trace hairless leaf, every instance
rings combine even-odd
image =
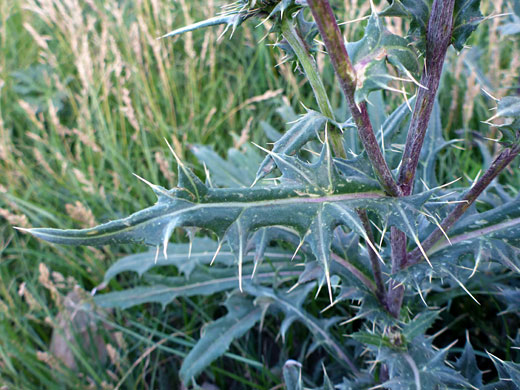
[[[226,316],[222,317],[205,327],[202,336],[183,361],[179,374],[184,383],[187,383],[198,374],[213,361],[224,354],[233,340],[241,336],[254,326],[261,319],[263,310],[261,306],[256,306],[248,299],[235,295],[231,295],[225,303],[228,312]]]
[[[359,41],[347,44],[347,50],[352,62],[357,76],[356,81],[357,82],[355,96],[356,103],[368,100],[369,93],[376,90],[385,89],[392,89],[387,85],[393,78],[387,68],[386,61],[393,66],[405,77],[410,81],[413,81],[413,77],[419,72],[419,62],[416,54],[405,39],[391,33],[384,28],[378,15],[373,13],[370,18],[366,27],[364,37]]]
[[[393,16],[411,18],[410,38],[416,43],[418,48],[422,51],[426,49],[426,32],[430,15],[431,7],[433,0],[389,0],[390,5],[379,14],[382,16]],[[453,17],[452,40],[452,44],[458,51],[462,50],[471,33],[475,30],[483,18],[480,9],[480,0],[456,0]]]

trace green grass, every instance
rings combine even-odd
[[[274,111],[284,100],[297,109],[300,102],[313,108],[308,87],[297,72],[293,76],[290,63],[275,67],[282,59],[276,48],[259,42],[266,33],[266,27],[240,29],[232,39],[216,40],[220,32],[217,28],[169,40],[155,40],[160,35],[180,25],[212,15],[219,9],[210,1],[151,1],[122,2],[65,0],[61,1],[3,0],[0,4],[0,271],[0,385],[10,389],[115,388],[119,381],[121,389],[176,388],[175,376],[180,360],[199,333],[200,326],[222,311],[219,297],[179,301],[164,310],[155,306],[112,313],[107,321],[110,330],[99,324],[90,331],[102,336],[120,356],[105,363],[94,357],[92,348],[71,341],[78,372],[69,370],[48,355],[52,330],[57,327],[67,293],[77,286],[87,291],[101,283],[105,269],[119,256],[135,248],[75,248],[51,246],[13,231],[12,225],[46,226],[76,228],[121,217],[155,202],[154,195],[134,177],[133,173],[166,187],[174,184],[175,166],[164,142],[165,137],[183,159],[193,162],[187,146],[196,143],[212,144],[221,154],[245,133],[248,141],[266,143],[258,123],[264,121],[282,124]],[[221,388],[271,388],[279,385],[281,375],[264,366],[262,355],[280,353],[265,341],[276,338],[276,327],[267,325],[263,339],[253,335],[234,345],[227,358],[214,363],[206,379]],[[448,134],[463,128],[464,148],[476,150],[473,154],[450,149],[439,171],[442,178],[475,177],[481,166],[481,158],[467,130],[487,131],[479,121],[486,118],[487,105],[479,92],[467,122],[460,113],[471,89],[471,80],[462,74],[459,78],[445,79],[440,99],[455,99],[453,120],[445,123]],[[484,73],[499,75],[492,82],[496,86],[513,79],[506,56],[512,42],[499,43],[503,62],[482,64]],[[328,69],[326,78],[334,106],[340,106],[342,100]],[[488,21],[473,40],[486,46],[493,27]],[[516,172],[506,178],[512,190],[520,188],[520,175]],[[348,20],[369,9],[362,0],[358,8],[349,11]],[[347,26],[349,36],[358,36],[362,23]],[[42,262],[51,272],[50,280],[42,276]],[[456,67],[459,60],[454,54],[449,66]],[[501,97],[505,90],[497,87],[494,93]],[[115,330],[120,335],[117,340],[112,337]]]

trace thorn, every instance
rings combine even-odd
[[[475,261],[475,265],[470,276],[469,275],[468,280],[472,278],[475,274],[477,270],[481,260],[481,250],[479,250],[478,254]]]
[[[499,102],[499,99],[498,99],[492,95],[490,95],[492,94],[483,88],[481,88],[482,92],[495,101]]]
[[[363,237],[369,246],[374,252],[383,265],[385,264],[384,260],[383,259],[379,253],[375,246],[370,239],[366,233],[363,236]]]
[[[165,237],[163,244],[163,254],[166,261],[168,258],[167,253],[167,249],[169,238],[170,237]]]
[[[439,222],[435,219],[436,224],[439,229],[443,234],[447,240],[451,247],[452,244],[453,245],[447,233],[443,228]]]
[[[155,185],[147,180],[141,177],[135,173],[132,173],[132,175],[133,175],[146,184],[152,188],[155,189],[156,185]]]
[[[210,263],[210,266],[212,266],[222,247],[223,243],[222,241],[219,241],[218,246],[215,253],[214,254],[212,259]]]
[[[258,175],[254,180],[252,184],[251,183],[250,188],[254,187],[260,179],[260,178]]]
[[[294,284],[287,292],[288,293],[292,292],[293,290],[297,288],[300,284],[298,282]]]
[[[300,240],[300,242],[292,256],[290,261],[292,262],[296,256],[298,252],[302,246],[304,242],[304,239],[306,238],[304,238]]]
[[[451,272],[447,271],[451,276],[460,286],[478,305],[482,305],[479,302],[469,291],[460,280],[455,277]]]
[[[460,177],[450,182],[439,186],[434,188],[433,190],[436,190],[444,188],[449,186],[462,179],[462,177]]]
[[[370,18],[371,16],[372,15],[368,15],[355,19],[343,22],[338,24],[338,26],[341,26],[365,20]]]
[[[433,267],[427,255],[418,238],[414,233],[413,235],[414,241],[415,241],[417,245],[423,256],[431,268],[433,268]]]
[[[327,284],[328,293],[329,295],[331,305],[334,301],[333,298],[331,282],[330,277],[330,273],[328,267],[327,268],[325,272]]]
[[[425,306],[426,307],[428,308],[429,307],[425,300],[425,299],[419,286],[417,282],[416,283],[417,290],[421,299]]]
[[[211,182],[210,172],[205,162],[203,162],[203,166],[206,177],[206,179],[208,183],[210,188],[212,188],[214,187],[212,181]]]
[[[482,172],[482,170],[479,170],[474,180],[473,181],[472,185],[471,185],[470,189],[474,187],[476,184]]]
[[[425,181],[421,178],[420,179],[421,183],[423,184],[427,191],[430,191],[430,189]]]
[[[166,143],[170,151],[176,160],[177,164],[181,166],[182,167],[184,167],[184,165],[181,160],[177,155],[172,147],[166,138],[164,138],[164,140]]]
[[[156,252],[154,262],[154,264],[157,264],[158,259],[160,250],[160,245],[157,245],[156,248]]]
[[[403,89],[403,94],[405,101],[406,105],[410,112],[413,112],[412,108],[409,101],[403,85],[402,91]]]
[[[336,300],[330,304],[320,311],[320,315],[321,314],[325,312],[330,309],[338,303],[340,302],[340,300]]]
[[[417,85],[418,87],[423,89],[427,90],[429,89],[425,86],[421,84],[420,84],[406,68],[403,68],[403,70],[407,76],[411,79],[413,83]],[[426,62],[425,64],[425,69],[426,67]]]
[[[345,325],[358,319],[360,319],[367,316],[369,314],[375,310],[370,310],[355,316],[339,324],[341,326]]]

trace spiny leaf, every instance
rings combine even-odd
[[[426,44],[426,34],[430,12],[434,0],[388,0],[391,4],[379,14],[382,16],[389,16],[406,17],[411,18],[412,22],[409,34],[412,39],[420,50],[425,50]],[[452,32],[452,43],[456,50],[461,51],[470,35],[477,27],[480,22],[483,18],[480,9],[480,0],[456,0],[453,16],[454,20]]]
[[[273,146],[272,152],[278,154],[291,155],[298,151],[310,140],[318,138],[323,126],[326,122],[327,118],[321,114],[315,111],[309,110],[306,114],[298,119],[292,126]],[[271,155],[267,155],[264,160],[260,165],[257,172],[256,179],[258,181],[272,171],[276,165],[276,161]]]
[[[370,18],[366,27],[364,36],[360,41],[347,44],[347,50],[353,63],[357,78],[357,87],[355,93],[355,99],[357,103],[367,100],[370,92],[381,89],[390,89],[387,84],[392,78],[386,67],[385,60],[411,81],[411,76],[418,73],[419,69],[419,64],[416,54],[405,39],[391,33],[384,28],[380,19],[377,14],[373,13]]]
[[[501,382],[507,382],[508,388],[517,390],[520,389],[520,364],[508,361],[502,360],[488,352],[488,356],[490,357],[494,364],[498,372]]]
[[[468,216],[457,223],[449,234],[451,244],[444,241],[433,247],[430,252],[432,261],[442,261],[456,259],[463,255],[473,254],[474,258],[480,257],[480,261],[496,261],[516,272],[520,272],[520,198],[488,211]]]
[[[469,340],[469,337],[467,337],[466,343],[462,354],[455,364],[455,368],[466,378],[471,385],[478,389],[482,388],[482,372],[478,367],[474,350]]]
[[[293,23],[295,24],[295,28],[302,40],[306,48],[309,53],[315,53],[317,50],[317,45],[315,38],[318,33],[317,24],[313,21],[307,21],[304,16],[304,12],[298,12],[293,19]],[[282,61],[292,60],[296,59],[296,54],[293,48],[285,38],[278,43],[274,45],[284,51],[285,55]],[[300,65],[297,61],[298,68]]]
[[[309,164],[293,156],[276,155],[277,164],[282,172],[281,184],[273,187],[224,189],[207,187],[179,161],[179,186],[171,191],[148,183],[158,196],[158,202],[153,206],[120,220],[107,223],[94,228],[82,230],[29,229],[33,235],[54,243],[77,245],[102,245],[111,243],[140,242],[154,246],[163,245],[163,254],[167,259],[169,239],[175,228],[202,228],[213,230],[223,241],[227,241],[234,252],[238,265],[240,286],[244,260],[249,250],[247,243],[254,232],[263,227],[282,226],[291,229],[308,240],[315,256],[323,267],[331,300],[332,296],[330,282],[330,248],[333,229],[342,224],[362,236],[369,245],[374,245],[367,237],[356,211],[360,208],[372,210],[390,225],[396,225],[412,238],[417,237],[416,222],[419,210],[430,194],[399,199],[382,196],[378,183],[370,179],[353,177],[341,178],[337,172],[326,142],[317,163]]]
[[[483,20],[483,16],[480,11],[480,0],[455,0],[454,19],[454,23],[452,33],[452,43],[455,49],[459,51],[463,49],[466,42],[475,29],[477,28],[479,23]]]
[[[419,314],[411,321],[403,326],[402,333],[406,340],[410,342],[416,337],[425,334],[426,330],[430,328],[431,326],[439,316],[440,311],[427,311]]]
[[[465,379],[458,373],[447,365],[445,361],[449,350],[451,346],[438,350],[432,347],[431,340],[427,339],[423,336],[418,336],[413,343],[410,343],[405,351],[401,351],[388,348],[381,348],[378,357],[381,362],[388,365],[390,379],[382,384],[382,387],[394,390],[400,390],[404,388],[415,389],[465,389],[469,385]]]
[[[287,390],[303,390],[303,385],[302,378],[301,374],[302,366],[299,362],[293,360],[289,360],[285,362],[283,368],[283,372],[284,382]]]
[[[272,282],[281,278],[295,278],[299,275],[299,271],[281,268],[282,264],[277,264],[277,270],[271,265],[259,266],[254,276],[252,274],[253,266],[249,265],[244,268],[244,274],[241,278],[233,268],[215,268],[207,269],[197,268],[189,278],[181,277],[168,277],[151,275],[144,278],[150,282],[150,286],[141,286],[120,291],[112,292],[96,296],[95,300],[98,305],[108,308],[120,308],[124,309],[145,303],[159,303],[164,307],[178,297],[206,296],[220,292],[239,288],[241,279],[244,285],[254,282]]]
[[[227,159],[224,159],[209,147],[201,145],[197,145],[190,148],[199,161],[205,164],[210,174],[209,180],[212,186],[217,187],[249,187],[254,180],[256,170],[262,159],[262,157],[255,147],[244,145],[243,152],[233,149],[229,149]]]
[[[226,25],[224,33],[231,27],[233,33],[243,22],[252,17],[257,17],[274,19],[275,22],[285,15],[293,13],[305,5],[305,1],[299,0],[240,0],[223,7],[222,15],[210,18],[206,20],[195,23],[191,25],[176,29],[162,36],[161,38],[172,37],[203,28],[222,24]]]
[[[359,331],[350,335],[353,339],[364,345],[370,345],[380,348],[378,347],[396,348],[392,342],[389,337],[381,334],[368,331]]]
[[[183,361],[179,374],[183,382],[187,383],[197,375],[213,361],[225,353],[233,340],[240,337],[255,325],[261,319],[263,310],[261,306],[256,306],[248,299],[232,294],[225,304],[228,311],[227,315],[217,320],[205,327],[202,336]]]
[[[234,256],[229,250],[221,250],[214,259],[215,253],[219,245],[214,241],[208,238],[202,238],[196,237],[191,244],[176,243],[172,244],[168,247],[166,259],[156,259],[156,250],[152,250],[142,253],[134,254],[121,258],[106,271],[103,284],[108,284],[114,277],[123,272],[132,271],[137,273],[140,277],[147,271],[156,266],[166,266],[173,265],[177,267],[179,271],[188,277],[196,266],[200,264],[208,264],[213,260],[219,263],[229,265],[233,264]],[[192,248],[190,252],[190,244]]]
[[[501,118],[505,122],[495,126],[501,131],[502,135],[500,142],[507,146],[516,145],[520,143],[520,97],[514,96],[508,96],[501,99],[498,103],[496,112],[494,116],[487,121],[490,122],[496,119]]]
[[[298,321],[302,323],[313,335],[313,339],[317,346],[321,346],[325,348],[337,358],[338,362],[351,368],[356,370],[341,343],[332,336],[328,330],[339,319],[317,319],[301,307],[309,292],[314,288],[314,283],[310,283],[299,287],[288,293],[277,292],[268,288],[255,285],[246,285],[244,289],[247,293],[254,296],[273,307],[281,311],[285,314],[286,318],[284,322],[291,323]],[[287,329],[288,325],[283,327]]]

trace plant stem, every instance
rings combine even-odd
[[[399,174],[398,182],[404,196],[412,194],[416,170],[434,104],[438,87],[447,50],[451,42],[453,22],[454,0],[434,0],[429,19],[426,41],[426,63],[420,83],[422,85],[419,89],[408,133]]]
[[[422,244],[423,250],[427,252],[430,249],[444,236],[443,232],[448,232],[458,219],[462,216],[478,197],[489,185],[520,153],[520,144],[504,150],[498,155],[484,174],[468,191],[462,199],[462,202],[457,204],[451,212],[441,223],[442,231],[439,227],[427,237]],[[423,256],[417,247],[409,255],[405,267],[416,264],[423,260]]]
[[[434,0],[429,19],[426,40],[426,61],[420,83],[422,87],[419,88],[408,133],[399,173],[398,183],[403,195],[407,196],[412,194],[416,171],[425,136],[433,108],[442,72],[443,65],[447,50],[451,42],[454,6],[455,0]],[[404,232],[392,226],[391,231],[392,265],[392,274],[397,272],[407,264],[407,238]],[[396,285],[395,281],[391,280],[387,297],[387,303],[390,313],[398,319],[405,291],[404,286]]]
[[[393,226],[391,228],[391,260],[392,264],[391,269],[391,273],[393,274],[399,271],[406,262],[407,258],[407,241],[405,233]],[[396,318],[399,318],[399,316],[403,300],[405,290],[403,285],[398,285],[394,280],[390,280],[388,291],[386,304],[390,313]]]
[[[366,151],[378,179],[387,194],[394,196],[399,196],[401,192],[389,169],[383,156],[373,130],[365,103],[357,105],[354,98],[354,94],[356,87],[356,74],[344,45],[343,38],[328,0],[308,0],[308,3],[321,35],[323,39],[341,88],[346,98],[353,118],[357,126],[359,137]]]
[[[311,86],[319,108],[322,114],[331,119],[334,119],[334,114],[323,83],[317,68],[316,62],[310,53],[307,46],[296,28],[294,19],[288,18],[284,18],[282,22],[282,34],[293,50],[296,55]],[[333,131],[330,135],[332,143],[332,148],[336,157],[346,158],[346,152],[343,143],[343,135],[338,131]]]
[[[376,285],[376,289],[375,293],[380,302],[385,305],[386,290],[385,287],[379,260],[376,254],[371,247],[367,245],[368,252]],[[368,239],[374,243],[374,238],[373,233],[368,216],[366,210],[359,209],[357,212],[362,222],[364,229],[366,232]]]

